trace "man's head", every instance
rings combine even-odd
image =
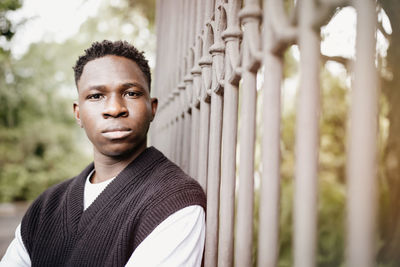
[[[74,69],[79,99],[74,104],[74,111],[77,122],[85,131],[94,148],[95,154],[110,157],[127,157],[133,153],[140,153],[146,146],[146,137],[149,126],[155,115],[157,107],[157,99],[150,97],[150,74],[146,59],[132,46],[125,42],[114,42],[104,41],[100,43],[95,43],[85,51],[85,55],[80,57]],[[125,47],[129,51],[124,51]]]
[[[73,67],[76,85],[78,85],[78,81],[79,81],[83,71],[84,67],[89,61],[109,55],[112,55],[124,57],[130,59],[135,62],[143,73],[145,77],[150,91],[151,79],[150,69],[148,63],[142,52],[139,52],[134,46],[125,41],[117,41],[113,42],[108,40],[105,40],[101,42],[94,42],[90,48],[86,49],[84,55],[80,56],[77,61],[74,67]]]

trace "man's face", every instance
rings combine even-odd
[[[78,103],[74,103],[74,111],[78,124],[85,129],[87,135],[94,147],[94,151],[109,157],[115,157],[128,155],[138,150],[146,148],[146,136],[150,123],[153,119],[157,106],[157,100],[150,98],[149,87],[143,73],[135,62],[129,59],[122,57],[110,55],[90,61],[85,66],[77,86],[79,97]]]

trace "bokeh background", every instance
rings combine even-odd
[[[92,149],[83,131],[76,125],[72,111],[72,103],[77,97],[72,67],[80,54],[94,41],[123,39],[135,44],[137,48],[144,51],[153,69],[155,57],[155,40],[154,21],[155,1],[139,1],[117,0],[109,1],[87,0],[0,0],[0,257],[2,257],[12,238],[16,227],[30,202],[49,186],[76,175],[88,164],[92,161]]]
[[[91,161],[91,147],[82,130],[75,123],[72,111],[72,103],[77,97],[72,68],[78,56],[94,41],[124,39],[134,44],[139,50],[143,50],[153,69],[155,62],[156,35],[155,30],[155,0],[0,0],[0,258],[4,252],[13,235],[15,228],[29,203],[49,186],[76,175]],[[339,9],[328,25],[323,28],[321,51],[324,66],[321,72],[322,82],[322,114],[320,124],[318,230],[317,266],[342,266],[344,261],[346,192],[345,163],[347,115],[349,103],[349,92],[352,78],[349,71],[354,54],[356,13],[352,8]],[[379,127],[379,167],[377,176],[379,188],[377,243],[377,266],[397,266],[400,261],[400,144],[400,66],[395,63],[400,62],[400,0],[378,0],[379,28],[377,32],[377,61],[381,82]],[[282,176],[280,244],[279,266],[292,266],[292,221],[295,124],[296,119],[295,106],[299,73],[298,67],[299,55],[297,47],[293,45],[285,54],[285,79],[282,92],[283,110],[281,154],[282,152]],[[256,150],[255,187],[259,186],[260,168],[260,139],[257,139]],[[255,223],[254,248],[257,243],[257,213],[258,197],[255,201]]]

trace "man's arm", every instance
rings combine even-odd
[[[20,228],[21,228],[21,224],[19,224],[15,232],[15,237],[10,244],[7,250],[0,263],[0,267],[27,267],[31,266],[31,263],[29,255],[24,245],[22,240]]]
[[[155,228],[151,234],[136,248],[125,267],[135,267],[144,266],[148,267],[163,266],[175,266],[196,267],[201,265],[204,246],[205,232],[205,215],[201,206],[193,205],[182,209],[171,215]]]

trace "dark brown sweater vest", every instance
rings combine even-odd
[[[93,163],[84,169],[80,175],[50,188],[40,195],[31,206],[23,218],[21,226],[22,239],[31,259],[32,266],[124,266],[135,249],[162,221],[175,212],[190,205],[201,205],[205,210],[206,202],[205,194],[196,181],[186,175],[181,169],[171,162],[157,149],[150,147],[143,152],[116,177],[87,209],[83,212],[83,197],[85,181],[88,175],[93,168]]]

